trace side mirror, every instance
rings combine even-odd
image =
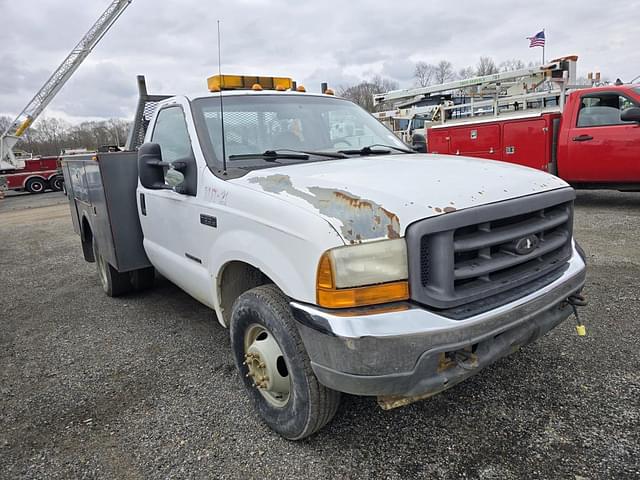
[[[628,122],[640,122],[640,107],[631,107],[622,111],[620,115],[620,120]]]
[[[145,143],[140,148],[138,152],[138,166],[140,182],[143,187],[150,189],[167,189],[176,191],[178,193],[195,196],[197,192],[197,170],[195,158],[192,156],[172,162],[163,162],[160,145],[155,143]]]
[[[184,183],[185,177],[183,173],[171,166],[168,170],[164,177],[166,184],[175,189]]]
[[[138,170],[140,181],[142,186],[148,189],[158,189],[173,188],[166,185],[164,178],[164,166],[167,165],[162,160],[160,145],[153,143],[144,143],[138,151]]]

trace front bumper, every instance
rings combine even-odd
[[[319,381],[327,387],[350,394],[363,395],[411,397],[435,394],[452,386],[480,371],[483,367],[535,340],[565,320],[573,312],[565,299],[581,290],[585,282],[586,268],[584,261],[574,248],[573,255],[561,277],[536,292],[494,309],[462,320],[454,320],[408,302],[389,305],[382,308],[363,308],[342,312],[334,311],[296,302],[291,303],[294,314],[313,369]]]

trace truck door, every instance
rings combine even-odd
[[[640,182],[640,126],[634,122],[623,122],[620,118],[621,110],[638,105],[636,101],[618,91],[612,92],[603,91],[584,94],[580,99],[577,113],[573,118],[567,133],[566,158],[559,158],[559,175],[566,180],[574,182],[608,183],[619,182]]]
[[[151,262],[160,273],[187,292],[204,303],[209,304],[211,282],[205,267],[202,252],[204,241],[198,234],[197,229],[200,225],[199,204],[197,197],[163,189],[147,189],[139,185],[138,190],[139,209],[145,250]],[[172,162],[194,155],[184,110],[189,107],[179,104],[169,104],[158,111],[150,142],[160,144],[163,162]]]

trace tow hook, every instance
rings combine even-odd
[[[586,336],[586,326],[582,322],[579,316],[577,307],[582,307],[587,305],[587,301],[583,295],[577,293],[570,296],[567,299],[568,304],[571,305],[577,323],[576,325],[576,329],[578,336]]]

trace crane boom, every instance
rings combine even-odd
[[[101,15],[79,42],[72,50],[7,129],[0,138],[0,169],[19,168],[21,162],[15,158],[12,149],[19,139],[52,100],[110,28],[133,0],[114,0]]]
[[[387,92],[373,95],[375,105],[387,102],[413,99],[444,92],[474,87],[479,87],[493,84],[493,85],[529,77],[530,78],[538,77],[543,78],[548,78],[560,76],[562,78],[562,71],[568,71],[568,81],[571,82],[575,76],[575,68],[576,56],[558,58],[545,65],[498,73],[466,79],[456,80],[448,83]]]

